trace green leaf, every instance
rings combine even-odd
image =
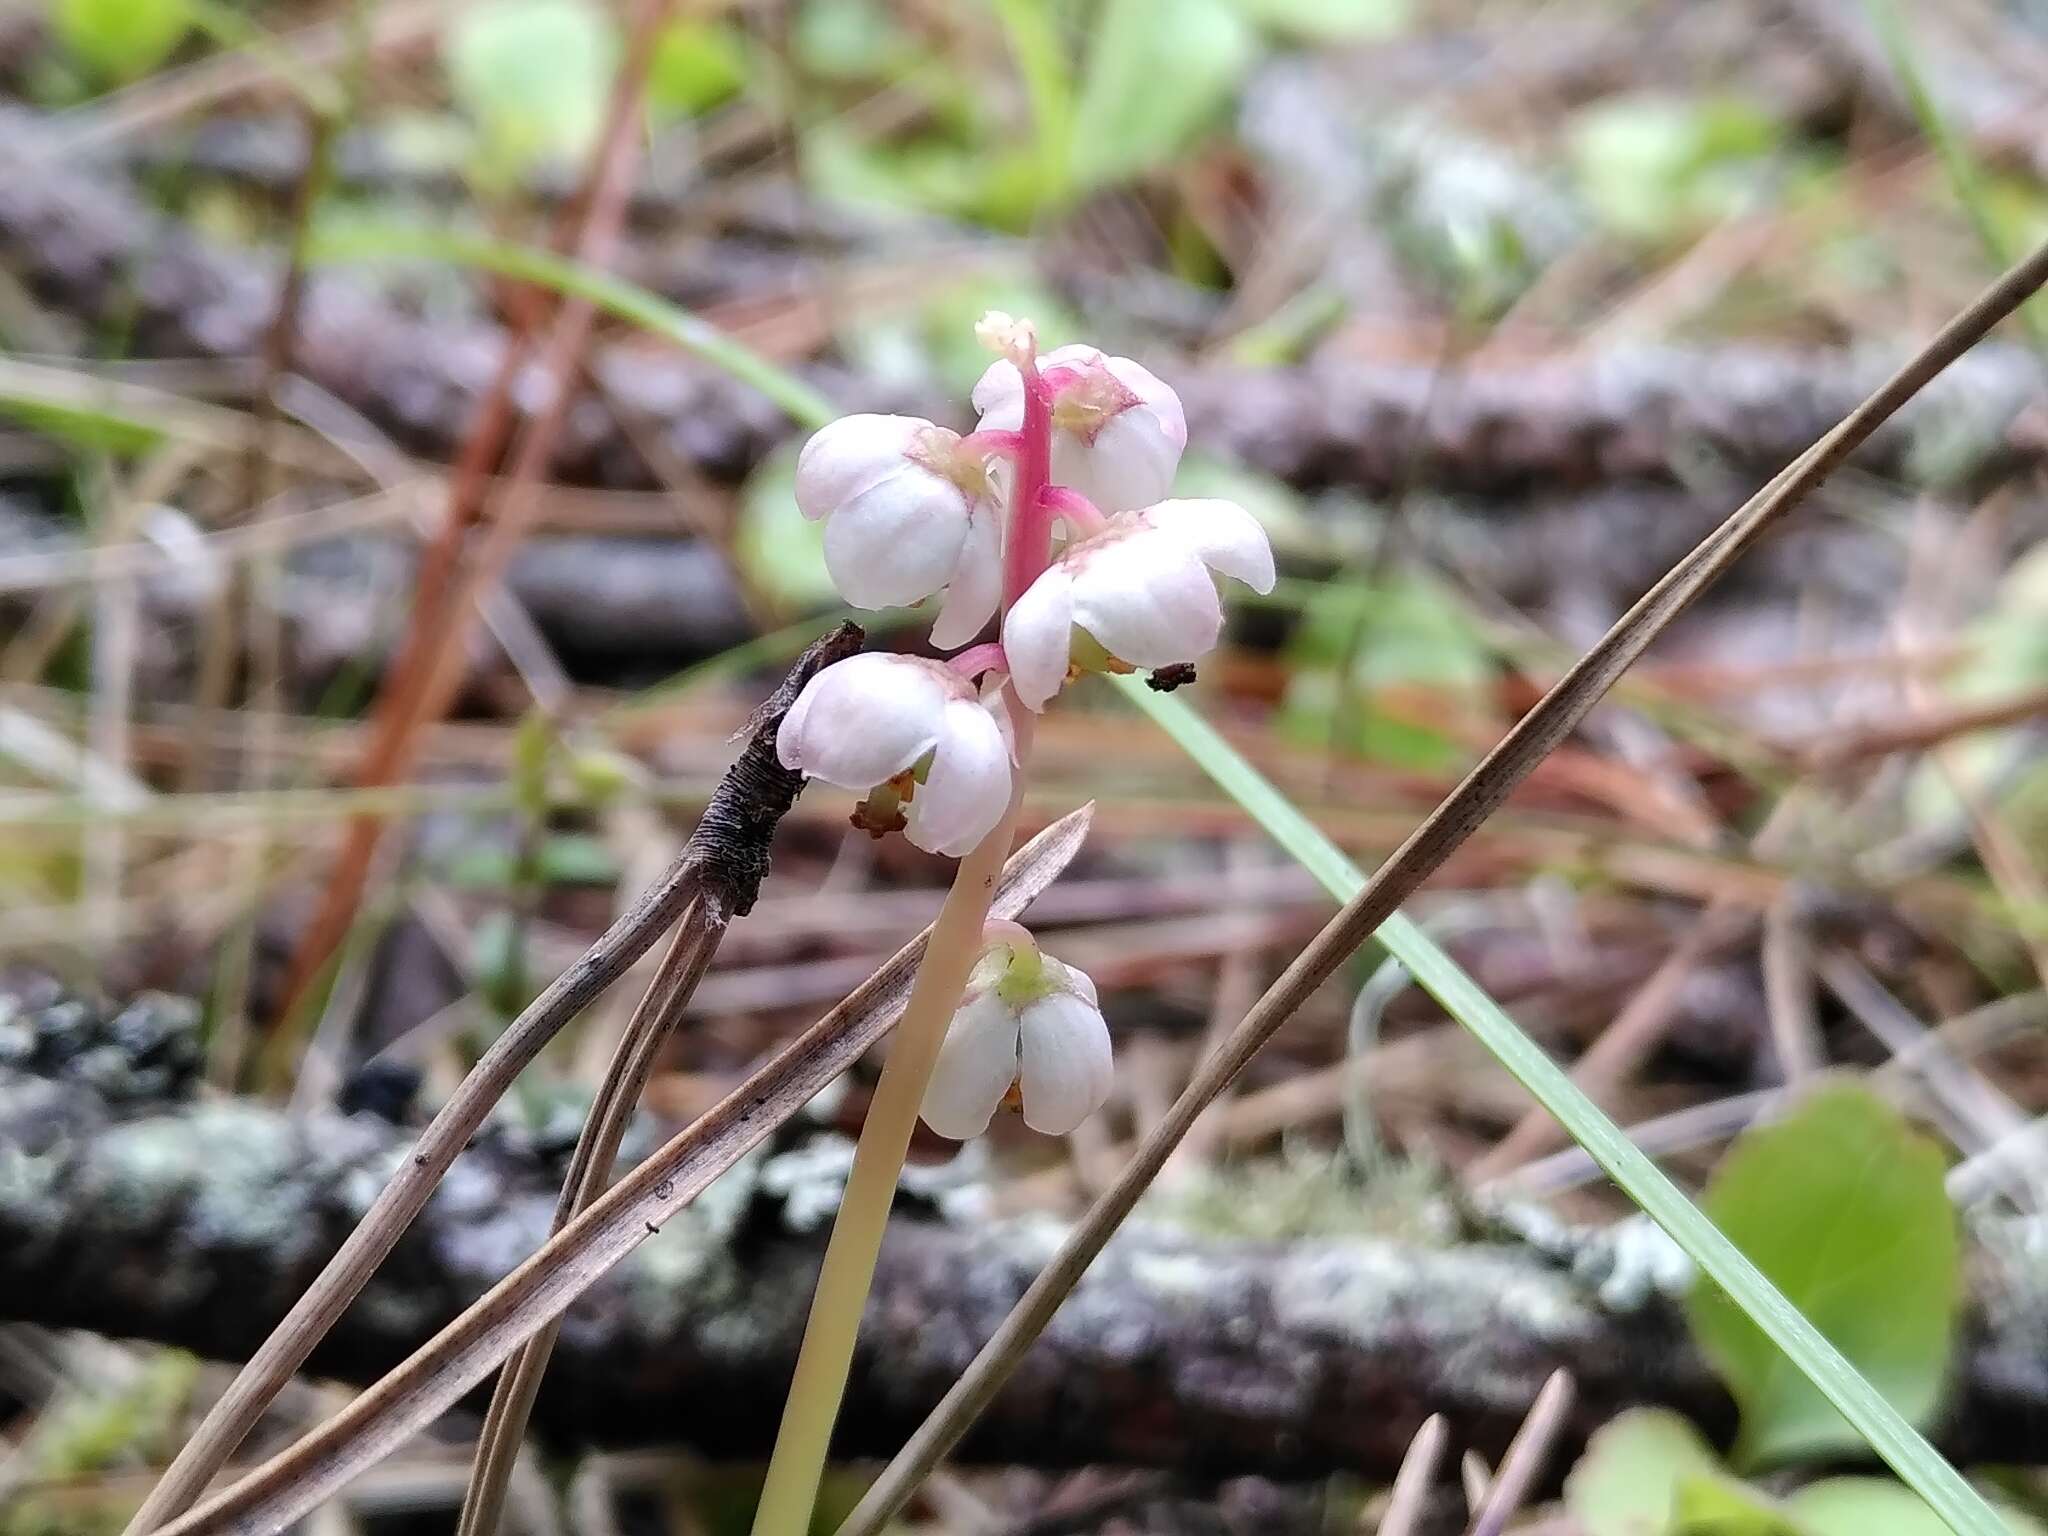
[[[1620,1415],[1597,1430],[1564,1483],[1564,1498],[1567,1509],[1589,1536],[1665,1536],[1673,1519],[1677,1483],[1682,1476],[1715,1474],[1722,1470],[1718,1457],[1688,1420],[1668,1409],[1634,1409]]]
[[[1578,114],[1569,139],[1579,182],[1594,207],[1617,232],[1639,240],[1667,240],[1694,225],[1734,214],[1757,194],[1759,159],[1776,151],[1786,139],[1785,124],[1751,104],[1734,98],[1684,98],[1646,94],[1608,98]]]
[[[454,98],[485,135],[492,170],[512,174],[546,161],[577,158],[592,146],[601,127],[620,51],[616,26],[607,11],[585,0],[491,0],[462,10],[443,40],[444,61]]]
[[[543,885],[611,885],[619,879],[621,872],[619,862],[602,840],[586,834],[564,833],[547,838],[540,846],[537,857],[537,872]]]
[[[1950,1536],[1948,1525],[1919,1496],[1897,1482],[1882,1478],[1841,1477],[1818,1481],[1800,1490],[1787,1501],[1787,1510],[1810,1536]],[[2040,1536],[2042,1525],[2024,1513],[2000,1503],[1994,1506],[2016,1536]]]
[[[748,80],[746,51],[740,34],[730,25],[686,19],[670,23],[659,36],[650,66],[647,89],[650,106],[683,117],[702,114],[738,95]]]
[[[1845,1083],[1818,1091],[1790,1119],[1744,1136],[1718,1169],[1703,1201],[1708,1216],[1905,1419],[1923,1425],[1935,1410],[1946,1371],[1962,1293],[1957,1221],[1944,1189],[1942,1152],[1864,1086]],[[1702,1283],[1687,1300],[1692,1327],[1741,1408],[1739,1464],[1860,1449],[1863,1439],[1745,1311],[1717,1287]]]
[[[188,0],[54,0],[50,18],[53,31],[63,47],[91,73],[107,83],[125,83],[143,76],[166,60],[188,31],[194,18]]]
[[[1088,54],[1074,124],[1069,166],[1075,186],[1081,191],[1141,174],[1171,159],[1224,108],[1258,53],[1256,37],[1231,0],[1107,0]]]
[[[1240,8],[1249,18],[1288,39],[1309,42],[1337,42],[1398,35],[1413,22],[1413,0],[1236,0]]]
[[[1346,727],[1341,745],[1371,760],[1428,772],[1457,767],[1472,755],[1457,731],[1438,728],[1434,720],[1486,720],[1486,701],[1497,674],[1493,650],[1458,597],[1428,577],[1395,573],[1377,580],[1325,585],[1315,594],[1290,645],[1291,669],[1280,722],[1291,737],[1309,744],[1328,744],[1339,721]]]
[[[1804,1536],[1800,1529],[1760,1491],[1725,1473],[1681,1473],[1673,1487],[1672,1536]]]

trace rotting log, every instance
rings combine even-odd
[[[1589,357],[1477,362],[1439,388],[1434,363],[1326,356],[1298,369],[1262,373],[1212,367],[1170,371],[1187,405],[1192,439],[1304,488],[1339,485],[1380,493],[1396,486],[1493,494],[1587,486],[1637,478],[1682,483],[1711,461],[1751,474],[1774,472],[1860,400],[1897,360],[1880,349],[1844,351],[1731,344],[1720,347],[1620,347]],[[139,202],[116,169],[69,163],[40,151],[39,125],[20,112],[0,116],[0,265],[43,304],[93,330],[118,327],[131,357],[246,359],[259,355],[282,267],[275,257],[209,242]],[[416,453],[451,456],[496,368],[506,338],[493,323],[418,319],[345,274],[327,271],[308,283],[295,355],[298,369]],[[573,409],[551,472],[561,480],[625,488],[654,484],[636,436],[716,480],[735,481],[799,429],[752,389],[642,340],[599,348],[590,369],[603,388]],[[1990,475],[2041,463],[2048,443],[2037,422],[2043,367],[2024,347],[1988,345],[1963,358],[1864,449],[1859,464],[1896,471],[1936,448],[1960,467]],[[891,409],[958,417],[958,411],[816,367],[811,380],[850,409]]]
[[[1132,1227],[1113,1243],[964,1449],[974,1460],[1055,1467],[1092,1462],[1155,1466],[1199,1476],[1389,1475],[1423,1415],[1445,1412],[1459,1440],[1498,1455],[1548,1373],[1564,1365],[1579,1382],[1572,1437],[1631,1403],[1670,1403],[1724,1436],[1732,1415],[1666,1294],[1616,1284],[1619,1247],[1597,1237],[1448,1239],[1348,1237],[1265,1244],[1195,1233],[1160,1216]],[[345,1234],[409,1142],[404,1130],[370,1113],[287,1116],[249,1102],[162,1097],[185,1078],[174,1034],[139,1015],[17,1002],[1,1012],[0,1151],[0,1319],[88,1329],[238,1360],[260,1340]],[[813,1139],[749,1160],[572,1309],[537,1408],[539,1431],[569,1447],[681,1442],[710,1457],[757,1458],[774,1430],[843,1156],[839,1143]],[[1058,1241],[1056,1222],[979,1220],[958,1193],[909,1199],[886,1241],[839,1442],[844,1455],[893,1451],[969,1360]],[[312,1362],[315,1372],[362,1383],[396,1363],[540,1242],[560,1170],[514,1127],[481,1135]],[[1943,1445],[1964,1460],[2037,1459],[2048,1394],[2048,1268],[2010,1228],[1974,1257],[1974,1305]],[[54,1006],[63,1040],[36,1048]]]

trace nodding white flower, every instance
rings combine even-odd
[[[1094,984],[1084,973],[1043,954],[1023,929],[996,923],[996,933],[973,970],[963,1001],[951,1022],[922,1105],[921,1116],[938,1135],[964,1140],[983,1133],[1000,1104],[1017,1103],[1028,1126],[1046,1134],[1065,1134],[1078,1126],[1105,1101],[1113,1078],[1112,1050]]]
[[[1215,499],[1168,500],[1110,518],[1104,531],[1067,547],[1011,607],[1003,620],[1002,643],[1015,695],[1030,708],[1040,710],[1070,676],[1084,670],[1153,669],[1192,661],[1215,646],[1222,627],[1222,609],[1211,570],[1239,579],[1263,594],[1276,582],[1273,558],[1264,530],[1252,515],[1232,502]]]
[[[856,607],[878,608],[916,603],[945,588],[948,596],[934,627],[935,642],[948,648],[970,641],[994,613],[1000,596],[1001,524],[981,457],[962,447],[959,434],[916,417],[859,413],[834,421],[810,437],[798,457],[794,496],[805,518],[825,521],[824,553],[828,570],[840,594]]]
[[[1041,371],[1068,375],[1059,385],[1053,408],[1052,480],[1080,492],[1106,514],[1146,506],[1167,496],[1188,436],[1183,408],[1176,392],[1139,363],[1083,344],[1058,348],[1038,360]],[[1004,360],[991,364],[973,390],[972,399],[984,430],[1014,430],[1023,426],[1024,380],[1014,363]]]
[[[806,684],[777,732],[777,754],[783,766],[866,795],[852,821],[877,836],[897,829],[926,851],[957,857],[967,853],[995,827],[1008,805],[1012,784],[1012,749],[1007,717],[999,700],[985,701],[966,678],[938,661],[883,653],[864,653],[826,667]]]

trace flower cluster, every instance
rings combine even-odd
[[[897,829],[925,850],[962,857],[1002,823],[1017,789],[1019,737],[1069,680],[1091,671],[1181,668],[1215,647],[1223,622],[1217,574],[1270,592],[1275,565],[1261,525],[1230,501],[1169,497],[1188,432],[1176,393],[1141,364],[1078,344],[1039,355],[1030,323],[991,313],[977,332],[998,356],[972,391],[978,428],[963,435],[918,418],[863,413],[838,420],[811,437],[798,459],[795,493],[802,514],[824,524],[824,555],[835,586],[854,607],[877,608],[938,600],[930,641],[949,661],[870,653],[829,667],[810,681],[781,726],[777,749],[784,765],[864,795],[853,822],[878,836]],[[925,1118],[944,1134],[975,1135],[1018,1080],[1027,1124],[1067,1130],[1099,1102],[1109,1083],[1109,1049],[1088,979],[1037,954],[1027,935],[990,949],[1001,978],[969,991],[940,1059]],[[998,638],[975,644],[994,619]]]

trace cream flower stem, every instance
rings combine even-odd
[[[826,1252],[786,1406],[756,1512],[753,1536],[803,1536],[808,1530],[881,1240],[904,1159],[939,1049],[980,953],[995,886],[1016,828],[1023,787],[1022,761],[1028,753],[1031,718],[1019,710],[1017,747],[1020,765],[1008,807],[994,830],[961,861],[933,931],[870,1104]]]
[[[1008,804],[995,828],[963,858],[936,923],[868,1110],[822,1265],[794,1376],[754,1519],[753,1536],[803,1536],[808,1531],[876,1260],[903,1162],[941,1047],[980,953],[995,885],[1014,835],[1023,796],[1033,723],[1029,710],[1013,709],[1015,765]],[[1003,559],[1005,609],[1048,568],[1054,514],[1044,503],[1051,470],[1052,390],[1037,368],[1034,341],[1028,329],[1010,332],[1004,348],[1025,382],[1022,421],[1011,455],[1010,517]]]

